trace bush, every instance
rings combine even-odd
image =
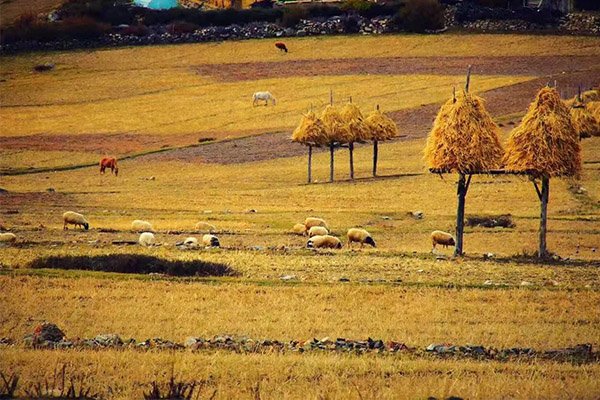
[[[600,11],[600,2],[597,0],[575,0],[575,8],[579,10],[581,10]]]
[[[342,4],[341,9],[345,11],[368,11],[372,6],[374,4],[366,0],[348,0]]]
[[[166,31],[171,34],[175,35],[179,35],[183,34],[192,33],[198,29],[198,26],[192,23],[180,21],[176,21],[166,27]]]
[[[80,39],[82,40],[96,38],[111,31],[111,27],[106,24],[100,23],[88,17],[73,17],[57,22],[47,22],[35,23],[31,25],[15,25],[7,28],[1,32],[2,43],[13,43],[19,41],[33,40],[43,42],[47,42],[68,39]]]
[[[123,29],[122,32],[123,35],[129,35],[136,36],[140,37],[149,35],[149,30],[145,25],[141,24],[137,24],[135,25],[131,25],[126,28]]]
[[[436,30],[444,28],[444,14],[442,5],[436,0],[407,0],[404,6],[400,10],[396,19],[396,22],[405,30],[411,32],[423,33],[427,30]]]
[[[302,19],[306,19],[310,16],[307,8],[303,6],[285,6],[283,13],[282,24],[286,27],[292,28],[298,24]]]

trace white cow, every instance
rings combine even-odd
[[[265,106],[267,106],[269,101],[271,101],[274,106],[276,104],[275,99],[271,94],[270,92],[266,91],[262,92],[255,92],[253,96],[253,105],[256,106],[260,100],[264,100],[265,102]]]

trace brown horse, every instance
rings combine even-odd
[[[118,168],[117,163],[115,158],[102,158],[100,162],[100,173],[104,175],[106,168],[110,168],[113,173],[117,176],[118,176]]]
[[[288,53],[288,50],[286,46],[283,42],[276,42],[275,45],[277,48],[286,53]]]

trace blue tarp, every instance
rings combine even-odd
[[[169,9],[174,8],[180,6],[176,0],[134,0],[134,4],[143,7],[160,10],[165,9]]]

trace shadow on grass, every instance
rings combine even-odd
[[[86,270],[122,273],[143,274],[156,273],[174,276],[198,276],[202,277],[215,276],[234,276],[238,273],[226,264],[207,262],[199,260],[189,261],[169,260],[151,256],[134,254],[116,254],[114,255],[84,256],[52,256],[39,258],[30,263],[30,268],[37,268],[71,270]]]

